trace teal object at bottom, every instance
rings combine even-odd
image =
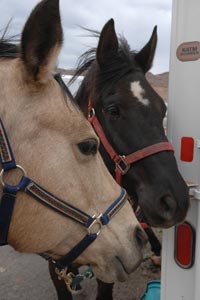
[[[160,300],[160,280],[152,280],[147,283],[147,288],[145,294],[139,299],[142,300]]]

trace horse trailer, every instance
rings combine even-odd
[[[200,253],[200,104],[199,100],[200,89],[200,0],[173,0],[171,44],[170,72],[169,81],[168,122],[167,127],[168,137],[174,146],[176,159],[181,173],[190,188],[191,205],[185,222],[173,228],[164,231],[163,236],[161,291],[161,300],[200,300],[200,260],[198,256]]]

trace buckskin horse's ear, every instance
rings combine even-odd
[[[135,55],[135,59],[144,72],[145,74],[151,68],[153,61],[155,53],[157,42],[157,26],[155,26],[152,33],[151,37],[147,44],[142,48],[142,50]]]
[[[34,8],[27,21],[25,25],[22,33],[21,46],[21,57],[26,69],[31,77],[36,81],[45,82],[51,77],[56,64],[59,52],[62,45],[63,37],[60,14],[59,9],[59,0],[43,0]]]
[[[118,41],[114,26],[114,20],[112,19],[110,19],[104,26],[101,32],[99,41],[97,49],[97,61],[100,67],[104,66],[117,52],[118,50]]]

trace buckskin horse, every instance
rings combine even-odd
[[[114,28],[114,22],[111,18],[105,25],[100,34],[94,32],[99,38],[97,49],[91,49],[81,56],[75,76],[86,73],[75,98],[80,107],[93,126],[101,141],[100,152],[112,176],[126,188],[134,202],[134,206],[139,205],[144,219],[148,224],[155,227],[168,228],[184,220],[189,204],[188,188],[178,170],[172,146],[167,140],[163,127],[163,121],[166,111],[166,107],[162,98],[158,95],[145,78],[145,74],[151,68],[157,44],[157,31],[156,26],[149,41],[139,52],[132,51],[124,37],[118,38]],[[72,299],[63,282],[57,280],[52,264],[50,264],[50,273],[56,287],[59,300]],[[97,300],[112,300],[112,284],[108,285],[99,281]]]
[[[58,0],[44,0],[37,5],[30,15],[23,29],[20,45],[15,45],[3,39],[0,42],[0,110],[1,114],[0,131],[1,162],[2,168],[0,176],[1,181],[0,228],[0,241],[1,245],[9,244],[20,252],[33,252],[49,258],[57,266],[58,270],[62,270],[62,266],[74,260],[82,264],[91,264],[98,277],[108,282],[127,279],[128,273],[133,271],[141,261],[141,246],[145,238],[142,230],[137,220],[132,214],[125,191],[115,182],[107,170],[98,152],[99,142],[91,126],[69,96],[60,86],[54,76],[54,70],[63,39]]]

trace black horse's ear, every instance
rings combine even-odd
[[[115,56],[118,51],[118,41],[114,26],[114,20],[112,19],[110,19],[104,26],[101,32],[99,41],[97,49],[97,61],[100,67],[104,66],[113,56]]]
[[[55,67],[62,43],[63,37],[59,7],[59,0],[43,0],[34,8],[27,21],[25,25],[22,33],[21,44],[21,56],[23,63],[25,67],[32,79],[45,82],[52,74]]]
[[[157,42],[157,26],[155,26],[152,33],[151,37],[147,44],[142,48],[142,50],[135,55],[135,59],[144,72],[145,74],[151,68],[153,61],[155,53]]]

